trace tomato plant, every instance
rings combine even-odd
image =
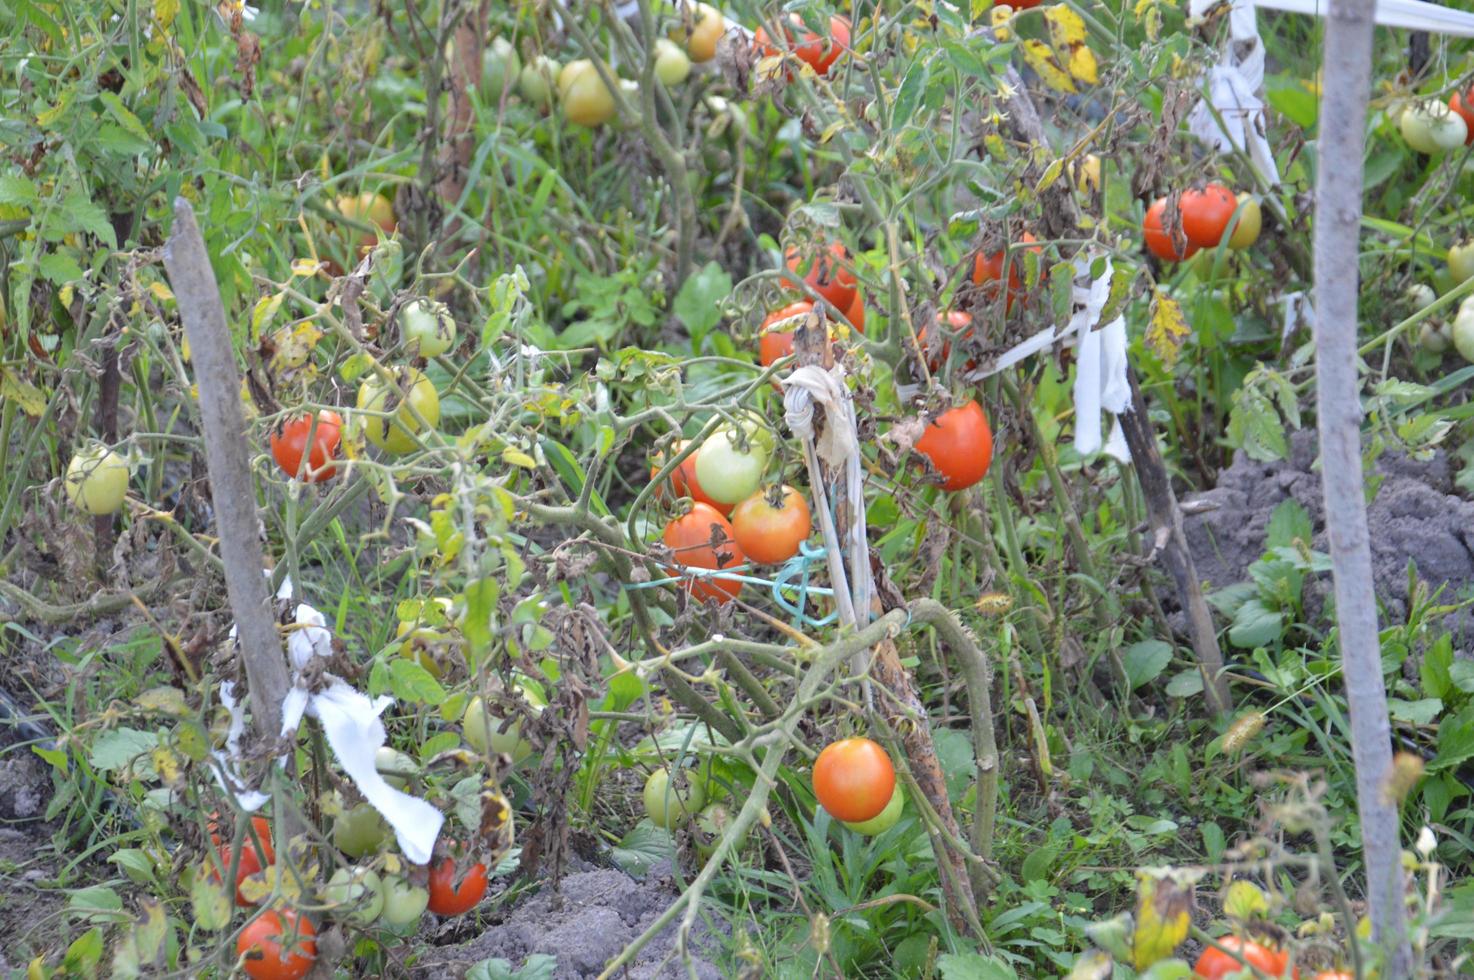
[[[991,464],[993,445],[991,430],[986,416],[977,401],[973,400],[948,410],[929,423],[915,447],[944,479],[943,489],[954,492],[972,486],[984,478]]]
[[[393,455],[409,453],[419,446],[417,437],[438,424],[440,417],[440,401],[435,387],[425,375],[414,368],[402,367],[395,372],[392,385],[377,375],[372,375],[358,388],[357,407],[361,412],[378,414],[361,416],[364,433],[370,442]]]
[[[1180,219],[1183,231],[1190,243],[1203,248],[1214,248],[1222,241],[1237,207],[1237,198],[1230,189],[1219,183],[1208,183],[1202,189],[1192,188],[1181,193],[1179,200]]]
[[[429,896],[427,906],[430,911],[443,916],[457,916],[463,914],[476,906],[486,894],[488,883],[486,866],[478,861],[465,868],[460,867],[455,858],[448,856],[432,867],[429,880]]]
[[[265,911],[242,930],[237,940],[237,952],[246,974],[256,980],[298,980],[311,970],[317,955],[316,930],[310,920],[289,909]]]
[[[784,562],[798,553],[800,544],[808,537],[812,526],[809,507],[803,495],[791,486],[764,488],[737,505],[731,516],[735,540],[748,559],[756,563],[773,564]]]
[[[337,472],[336,461],[341,437],[342,417],[332,410],[322,410],[317,413],[315,424],[312,416],[300,415],[280,422],[269,432],[269,445],[273,458],[280,469],[289,477],[311,483],[331,479]],[[311,451],[306,451],[309,437],[311,438]]]
[[[812,783],[818,801],[834,818],[848,822],[862,822],[877,817],[891,800],[895,789],[895,772],[889,756],[878,743],[863,737],[850,737],[831,743],[821,751],[813,766]]]
[[[1012,311],[1015,299],[1022,291],[1024,286],[1023,273],[1024,251],[1042,256],[1042,247],[1034,245],[1025,249],[1015,250],[1011,256],[1006,248],[990,253],[979,253],[975,256],[972,275],[972,283],[983,288],[983,294],[990,302],[996,300],[1001,290],[1004,299],[1005,313]],[[1026,244],[1035,242],[1035,236],[1025,231],[1020,237],[1020,241]],[[999,289],[1003,279],[1005,262],[1008,267],[1007,282]]]
[[[707,504],[695,503],[687,513],[672,520],[665,528],[662,541],[673,553],[678,573],[681,566],[700,569],[733,569],[747,560],[735,540],[735,533],[727,518]],[[702,599],[711,598],[723,604],[741,592],[742,582],[704,576],[694,578],[682,585],[696,597]]]
[[[810,254],[796,247],[790,247],[785,254],[786,269],[794,276],[802,276],[804,282],[840,312],[848,311],[855,299],[858,287],[856,278],[848,266],[850,253],[842,243],[832,242],[816,254]],[[785,277],[783,281],[793,288],[799,288],[797,279]]]
[[[905,796],[901,785],[897,784],[885,806],[880,813],[868,820],[862,821],[842,821],[849,829],[866,836],[876,836],[890,829],[898,823],[904,808]]]
[[[705,801],[706,795],[701,783],[686,770],[677,770],[673,780],[669,769],[662,767],[651,772],[646,781],[642,794],[642,801],[647,815],[653,823],[666,829],[672,829],[678,824],[683,823],[700,810]]]
[[[100,444],[78,450],[68,465],[64,482],[67,496],[76,507],[88,514],[97,515],[113,514],[120,510],[126,495],[129,478],[129,469],[123,458]]]
[[[1164,197],[1152,203],[1147,210],[1143,222],[1143,234],[1146,247],[1154,256],[1169,261],[1181,261],[1194,255],[1198,250],[1198,246],[1187,240],[1179,222],[1171,232],[1164,225],[1167,201]],[[1178,247],[1179,240],[1182,244]]]
[[[1242,961],[1273,977],[1287,976],[1288,956],[1284,953],[1270,949],[1256,942],[1234,935],[1227,935],[1217,940],[1218,944],[1242,957]],[[1238,973],[1244,968],[1240,960],[1216,948],[1208,947],[1193,966],[1195,974],[1208,980],[1217,980]],[[1298,978],[1298,969],[1293,975]]]

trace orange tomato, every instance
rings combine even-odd
[[[719,503],[709,496],[702,488],[696,475],[696,465],[699,451],[685,458],[668,478],[666,486],[656,487],[655,496],[659,500],[668,490],[673,498],[689,497],[695,502],[707,504],[724,515],[731,512],[733,505]],[[658,455],[657,460],[651,469],[651,481],[655,479],[663,465]],[[687,440],[680,440],[673,445],[672,452],[678,455],[687,444]]]
[[[865,329],[865,304],[863,294],[857,289],[849,307],[845,312],[845,318],[856,331],[863,334]]]
[[[1198,251],[1198,246],[1183,238],[1184,250],[1178,251],[1174,234],[1169,232],[1164,226],[1164,218],[1166,207],[1166,198],[1156,200],[1147,210],[1143,222],[1143,234],[1146,247],[1154,256],[1169,261],[1181,261],[1190,257]]]
[[[974,260],[972,282],[976,285],[983,286],[985,295],[991,301],[996,299],[1000,291],[998,283],[1002,280],[1005,260],[1009,266],[1007,283],[1001,290],[1005,299],[1005,313],[1011,312],[1015,299],[1023,290],[1023,256],[1017,249],[1010,259],[1006,248],[990,253],[978,253]],[[1036,240],[1032,234],[1024,232],[1019,240],[1030,244]],[[1025,250],[1042,256],[1042,247],[1034,246]]]
[[[1456,92],[1450,96],[1448,103],[1450,109],[1464,119],[1468,133],[1465,141],[1466,145],[1474,144],[1474,106],[1470,106],[1474,99],[1470,98],[1474,95],[1474,88],[1462,94]]]
[[[266,911],[244,929],[237,940],[237,955],[244,958],[242,965],[247,975],[256,980],[298,980],[310,971],[316,958],[317,950],[315,939],[316,931],[311,921],[290,909]]]
[[[1272,977],[1287,977],[1288,957],[1286,953],[1270,949],[1256,942],[1233,935],[1227,935],[1217,940],[1218,944],[1239,954],[1245,962]],[[1238,959],[1210,946],[1203,953],[1194,966],[1195,974],[1208,980],[1219,980],[1242,970],[1243,966]],[[1298,980],[1298,969],[1292,974]]]
[[[269,447],[276,462],[287,476],[294,479],[300,477],[305,482],[318,482],[330,479],[338,472],[334,461],[338,454],[342,421],[338,413],[323,409],[318,414],[315,429],[309,416],[303,415],[280,422],[269,432]],[[309,431],[314,438],[304,470],[303,458]]]
[[[797,276],[805,267],[804,281],[839,311],[847,311],[856,296],[857,284],[854,274],[845,266],[849,259],[848,251],[842,243],[833,242],[819,255],[803,255],[796,246],[788,248],[785,253],[787,269]],[[801,288],[795,279],[785,276],[783,282],[793,288]]]
[[[943,489],[953,492],[972,486],[984,477],[990,467],[993,445],[992,433],[986,416],[976,399],[945,411],[928,425],[924,433],[915,445],[916,450],[929,459],[933,467],[944,479]]]
[[[785,39],[794,56],[806,63],[820,76],[826,75],[831,66],[850,45],[851,25],[847,18],[837,15],[831,16],[829,37],[823,38],[807,29],[800,15],[795,12],[788,15],[788,22],[802,34],[796,41],[793,30],[784,29]],[[759,57],[779,56],[783,52],[772,40],[766,29],[760,26],[754,34],[754,41]]]
[[[812,525],[810,509],[802,494],[793,487],[785,485],[780,488],[766,487],[737,505],[731,516],[736,543],[752,562],[771,564],[783,563],[798,553],[800,545],[809,535]]]
[[[815,762],[812,774],[813,787],[819,803],[836,819],[852,823],[870,820],[882,812],[890,801],[895,789],[895,775],[892,763],[884,749],[872,740],[862,737],[852,737],[833,742],[822,751]]]
[[[813,310],[813,303],[807,300],[803,300],[788,305],[769,314],[764,320],[760,328],[759,346],[760,362],[764,367],[770,366],[780,359],[792,354],[794,350],[794,333],[802,317]],[[782,329],[772,329],[779,324],[784,324]]]
[[[1238,203],[1236,195],[1227,187],[1218,183],[1209,183],[1201,189],[1188,189],[1181,194],[1179,206],[1183,230],[1189,242],[1200,247],[1216,248],[1225,235]]]
[[[256,904],[244,895],[240,888],[241,883],[249,876],[257,874],[274,863],[275,855],[269,822],[263,817],[253,816],[250,821],[260,843],[259,852],[248,833],[243,841],[235,881],[237,906],[248,906]],[[228,873],[232,857],[230,841],[223,838],[218,825],[218,814],[212,814],[209,826],[211,841],[216,848],[221,868]],[[219,881],[221,876],[212,867],[210,874],[212,880]]]
[[[672,520],[665,528],[662,541],[673,552],[677,565],[672,574],[680,574],[682,566],[701,569],[731,569],[745,563],[746,557],[736,542],[734,529],[726,517],[706,503],[695,503],[689,512]],[[708,577],[694,577],[682,583],[682,587],[699,599],[715,599],[720,605],[728,602],[741,591],[742,582]]]
[[[428,884],[429,895],[428,910],[443,916],[455,916],[463,914],[476,906],[486,894],[488,886],[486,866],[478,861],[462,872],[453,858],[448,856],[432,868]]]

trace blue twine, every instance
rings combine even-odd
[[[713,579],[768,587],[775,603],[793,616],[794,625],[819,628],[832,624],[837,618],[837,609],[821,619],[815,619],[806,612],[808,595],[833,596],[833,588],[810,585],[810,565],[826,560],[827,548],[822,546],[814,547],[806,541],[801,543],[799,553],[784,563],[771,579],[740,573],[751,567],[746,563],[718,570],[681,566],[681,575],[664,577],[643,582],[625,583],[627,589],[653,588],[669,584],[682,584],[694,579]],[[789,600],[786,590],[796,589],[796,600]],[[796,587],[793,582],[795,578],[799,579]]]

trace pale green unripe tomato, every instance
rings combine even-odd
[[[691,70],[691,61],[685,51],[667,38],[657,38],[654,47],[654,74],[664,86],[671,87],[681,84],[689,77]]]
[[[1399,128],[1408,145],[1416,151],[1429,155],[1463,146],[1468,134],[1468,128],[1463,118],[1445,103],[1434,100],[1426,100],[1410,106],[1404,110],[1399,121]]]
[[[412,353],[424,358],[432,358],[443,354],[453,346],[457,333],[456,324],[446,304],[431,300],[417,299],[405,305],[399,314],[401,335]]]
[[[519,92],[528,103],[540,109],[549,109],[552,104],[555,82],[562,69],[557,61],[545,55],[537,55],[521,68],[518,80]]]
[[[1419,324],[1418,342],[1427,351],[1437,354],[1446,353],[1452,344],[1452,336],[1449,325],[1429,320]]]
[[[482,697],[476,696],[468,704],[461,722],[465,741],[477,751],[484,754],[489,751],[510,756],[515,764],[520,764],[535,752],[533,744],[520,733],[521,717],[513,717],[510,722],[488,711]],[[547,704],[536,690],[518,678],[518,689],[521,696],[535,714],[540,714]]]
[[[376,871],[366,868],[340,868],[332,875],[324,889],[324,901],[334,916],[361,926],[367,925],[380,917],[384,909],[385,899],[383,884]]]
[[[399,875],[389,875],[382,878],[384,905],[379,921],[386,927],[395,932],[407,932],[412,930],[422,917],[428,906],[429,894],[427,889],[415,886]]]
[[[381,746],[376,750],[375,759],[376,769],[391,786],[403,790],[411,777],[418,775],[419,767],[411,757],[388,746]]]
[[[1454,282],[1461,283],[1474,276],[1474,241],[1459,243],[1448,250],[1447,263]]]
[[[701,808],[705,800],[705,789],[684,770],[678,770],[673,786],[670,771],[663,767],[653,771],[647,779],[642,796],[645,809],[652,822],[668,830],[687,820]]]
[[[518,83],[522,66],[520,57],[512,43],[505,38],[498,36],[485,48],[483,56],[482,88],[489,102],[498,103],[505,92]]]
[[[376,853],[388,838],[390,830],[386,821],[371,804],[363,802],[337,815],[334,820],[333,829],[334,846],[351,858],[358,859]]]
[[[846,827],[862,835],[874,836],[884,832],[894,826],[900,819],[905,802],[904,793],[899,783],[895,786],[890,800],[879,814],[865,821],[843,822]]]
[[[100,444],[80,449],[69,462],[64,481],[66,493],[73,504],[86,513],[93,515],[113,514],[120,510],[125,499],[129,476],[128,466],[122,457]]]
[[[416,417],[416,412],[432,430],[440,420],[440,404],[438,394],[432,382],[421,372],[413,368],[404,367],[397,370],[393,386],[376,374],[370,374],[359,388],[356,403],[360,410],[382,414],[359,417],[358,421],[368,441],[388,452],[396,454],[409,453],[417,447],[416,436],[423,433],[423,427]]]
[[[1454,346],[1465,360],[1474,363],[1474,296],[1463,301],[1452,326],[1452,341]]]

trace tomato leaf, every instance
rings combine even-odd
[[[1154,290],[1152,315],[1145,337],[1146,344],[1162,361],[1165,366],[1172,367],[1178,359],[1184,342],[1191,332],[1178,303],[1158,290]]]
[[[396,699],[413,704],[439,705],[446,697],[445,690],[428,671],[417,662],[404,658],[395,658],[389,665],[389,687]]]

